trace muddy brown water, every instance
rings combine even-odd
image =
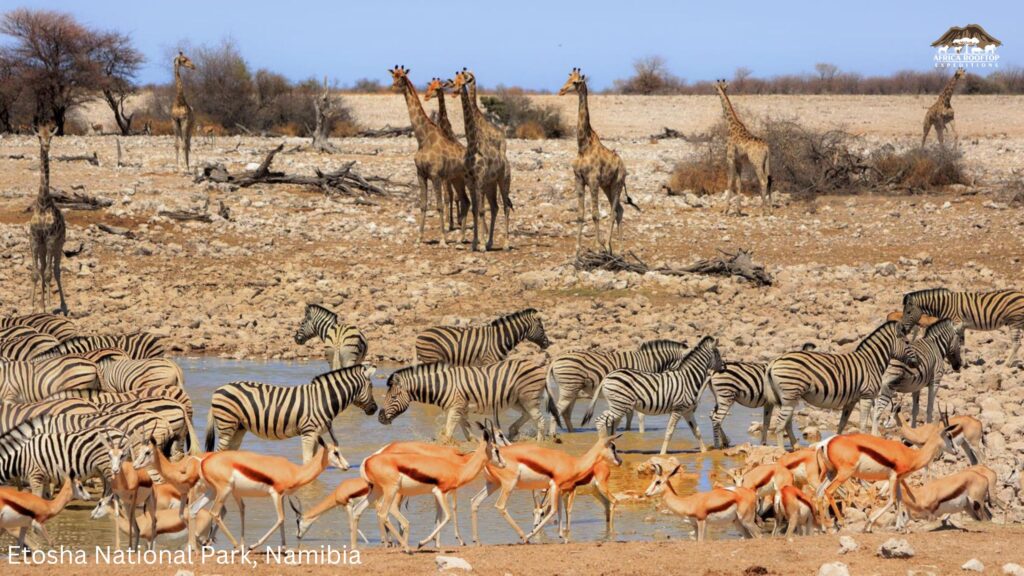
[[[399,440],[433,440],[443,421],[442,413],[434,407],[414,404],[388,427],[357,409],[348,409],[334,424],[343,454],[353,468],[344,472],[332,468],[296,495],[307,509],[331,492],[341,480],[356,476],[362,460],[388,442]],[[303,384],[324,370],[323,362],[269,362],[208,358],[180,358],[186,377],[186,385],[195,405],[195,427],[201,439],[205,435],[210,396],[219,385],[238,380],[251,380],[282,385]],[[691,531],[689,524],[656,511],[653,500],[628,501],[618,504],[613,535],[606,531],[602,508],[587,488],[577,497],[573,515],[573,541],[642,540],[686,537]],[[648,416],[645,435],[636,431],[636,425],[617,442],[625,464],[612,472],[612,491],[643,491],[649,479],[637,477],[633,467],[659,451],[668,416]],[[55,544],[88,549],[114,544],[111,519],[90,520],[88,503],[79,503],[46,524]],[[701,455],[685,422],[679,422],[669,452],[677,457],[689,474],[679,487],[685,493],[707,489],[712,485],[711,476],[737,463],[716,450]],[[301,542],[302,546],[319,547],[330,544],[337,548],[349,542],[345,510],[338,508],[322,516]],[[480,508],[480,537],[484,544],[515,543],[517,535],[493,507],[498,495],[492,495]],[[411,541],[418,541],[432,530],[434,518],[434,497],[428,495],[411,498],[405,512],[411,523]],[[275,515],[269,499],[246,501],[246,542],[253,543],[274,524]],[[247,434],[241,449],[283,456],[295,462],[301,461],[300,440],[269,441]],[[751,438],[746,431],[752,421],[760,419],[760,413],[735,405],[726,423],[726,432],[735,444]],[[484,481],[480,478],[459,491],[458,512],[463,539],[470,540],[470,498],[482,488]],[[572,434],[560,432],[562,443],[556,447],[577,455],[591,447],[596,433],[592,426]],[[528,492],[515,492],[507,508],[525,531],[531,527],[533,500]],[[713,396],[706,390],[698,414],[698,425],[708,445],[713,439],[709,415],[713,406]],[[375,514],[372,508],[364,514],[360,527],[372,546],[380,544]],[[375,396],[380,404],[390,369],[380,369],[374,378]],[[295,513],[286,507],[286,533],[289,545],[295,545]],[[239,517],[233,501],[228,504],[227,526],[238,536]],[[557,530],[552,522],[538,541],[557,541]],[[451,524],[442,531],[443,545],[455,545]],[[579,423],[588,401],[577,402],[574,422]],[[175,548],[184,544],[184,540],[163,539],[161,546]],[[225,537],[220,535],[215,547],[231,546]],[[501,416],[506,427],[514,419],[511,413]],[[280,540],[275,533],[266,544],[275,546]],[[722,528],[723,535],[736,537],[732,529]],[[463,443],[462,448],[471,449],[471,443]],[[603,410],[601,401],[595,414]]]

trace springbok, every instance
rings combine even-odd
[[[200,476],[215,496],[211,511],[215,521],[235,547],[241,550],[245,548],[245,511],[244,498],[271,498],[277,514],[276,522],[250,549],[261,546],[275,531],[280,530],[281,545],[286,546],[285,530],[284,498],[313,481],[328,467],[333,466],[343,471],[349,469],[349,464],[342,456],[333,435],[329,430],[331,441],[330,445],[318,436],[318,449],[312,460],[302,465],[295,464],[283,457],[233,450],[208,453],[202,458],[199,467]],[[227,496],[232,496],[239,509],[240,517],[240,539],[236,540],[222,519]]]
[[[948,418],[948,424],[954,427],[950,434],[954,441],[962,447],[972,465],[980,462],[979,455],[986,456],[984,445],[984,429],[981,421],[969,415],[956,415]],[[900,436],[905,440],[916,446],[922,446],[943,425],[937,421],[917,427],[908,426],[900,417],[901,407],[898,403],[894,408],[893,415],[897,425]]]
[[[186,520],[185,511],[189,505],[190,493],[200,478],[200,457],[189,455],[176,462],[172,462],[163,454],[153,433],[157,427],[154,426],[149,433],[148,438],[133,463],[134,468],[150,468],[179,494],[178,512],[180,520]],[[189,528],[189,546],[195,548],[195,531]],[[191,526],[191,517],[186,521]]]
[[[809,447],[789,452],[781,456],[775,463],[788,469],[793,475],[793,482],[799,489],[809,485],[812,489],[817,489],[823,478],[819,465],[815,448]]]
[[[476,423],[483,434],[476,450],[463,462],[412,453],[383,453],[372,455],[364,461],[361,467],[361,476],[372,488],[366,504],[375,503],[382,543],[386,540],[385,532],[389,531],[396,536],[406,553],[412,551],[408,542],[408,535],[398,531],[391,521],[389,516],[393,515],[404,525],[408,525],[400,513],[396,514],[393,505],[397,497],[432,493],[442,510],[443,516],[429,535],[418,543],[418,548],[432,540],[450,520],[452,515],[446,496],[475,479],[487,464],[500,468],[506,467],[502,453],[493,441],[492,424],[488,420],[486,424]],[[359,510],[355,519],[356,525],[363,510]]]
[[[12,531],[15,527],[19,529],[17,543],[18,549],[24,549],[27,535],[30,528],[35,528],[46,540],[52,546],[52,541],[44,526],[47,521],[60,513],[71,500],[75,499],[88,501],[89,495],[73,472],[66,477],[61,489],[52,500],[47,500],[27,492],[22,492],[10,487],[0,487],[0,530]]]
[[[156,540],[161,537],[176,539],[188,536],[190,520],[198,537],[205,538],[211,534],[214,527],[213,516],[208,510],[202,509],[195,511],[190,511],[188,520],[180,518],[176,510],[165,508],[156,510],[154,519],[153,512],[147,511],[140,516],[143,523],[141,527],[137,519],[133,522],[124,516],[124,509],[112,516],[116,531],[127,533],[131,538],[131,532],[134,526],[138,538],[148,540],[150,550],[155,548]],[[112,512],[111,500],[117,500],[108,498],[100,501],[91,515],[91,519],[98,519]]]
[[[889,495],[886,504],[869,518],[864,531],[869,532],[878,518],[894,504],[902,500],[900,488],[905,486],[906,477],[926,466],[945,452],[956,453],[951,434],[954,426],[948,424],[948,416],[943,412],[942,417],[945,427],[935,431],[919,449],[911,448],[897,441],[885,439],[870,435],[857,433],[832,436],[817,445],[818,457],[829,478],[818,487],[817,493],[820,498],[823,494],[841,527],[844,523],[844,518],[834,499],[834,493],[850,478],[872,481],[888,481]]]
[[[502,449],[505,466],[486,466],[487,484],[471,501],[473,542],[479,544],[477,516],[480,505],[493,493],[501,489],[495,506],[520,537],[522,543],[526,543],[542,529],[556,515],[559,519],[559,535],[566,541],[569,536],[566,527],[561,526],[559,508],[564,495],[572,494],[577,487],[590,483],[597,474],[598,463],[603,461],[611,465],[620,466],[622,461],[614,444],[621,434],[609,437],[600,437],[586,453],[578,457],[530,443],[515,444]],[[549,504],[546,515],[537,521],[529,534],[525,533],[506,510],[506,503],[514,490],[547,490],[546,498]],[[611,523],[613,497],[608,493],[608,502],[605,506],[607,523]],[[570,522],[571,513],[567,503],[567,526]]]
[[[782,522],[785,521],[787,525],[786,537],[790,537],[799,529],[801,534],[809,535],[813,529],[820,529],[816,507],[812,499],[801,490],[792,485],[787,485],[776,491],[773,500],[773,505],[775,517],[775,524],[772,535],[777,535]]]
[[[293,498],[289,499],[289,503],[296,514],[297,532],[297,538],[301,540],[312,525],[325,513],[339,506],[343,506],[346,511],[351,535],[349,548],[355,550],[357,543],[358,526],[355,521],[355,505],[357,500],[368,495],[371,489],[370,485],[361,478],[351,478],[343,481],[336,487],[334,491],[306,512],[303,511],[297,500]]]
[[[714,488],[707,492],[703,492],[684,497],[678,495],[669,480],[682,468],[677,465],[670,472],[665,473],[660,465],[655,464],[655,476],[645,492],[645,496],[650,497],[661,494],[665,504],[670,511],[688,521],[696,522],[696,538],[699,543],[705,539],[707,523],[732,523],[748,538],[760,538],[761,532],[755,523],[757,496],[753,491],[744,487]]]
[[[103,499],[113,503],[115,532],[115,547],[120,549],[120,532],[117,528],[121,505],[125,504],[127,516],[129,547],[137,548],[141,541],[141,532],[136,515],[136,508],[139,502],[143,502],[143,512],[149,512],[152,521],[149,533],[156,533],[156,504],[152,478],[146,470],[136,468],[130,460],[131,450],[129,435],[125,433],[117,444],[108,436],[107,440],[112,456],[112,462],[119,461],[121,466],[113,470],[112,492],[109,498]],[[96,510],[105,509],[105,502],[101,501]],[[150,549],[153,549],[154,540],[150,538]],[[116,458],[112,455],[116,452]]]
[[[934,480],[918,488],[905,487],[909,496],[903,501],[904,507],[897,516],[897,529],[902,529],[910,518],[932,520],[942,514],[942,524],[952,526],[949,517],[954,514],[965,513],[976,521],[990,521],[992,517],[989,502],[1000,504],[992,492],[996,487],[996,473],[985,465],[977,465]]]

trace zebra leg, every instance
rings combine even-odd
[[[522,411],[519,417],[510,425],[509,432],[509,437],[513,442],[517,439],[519,431],[523,424],[524,424],[532,418],[530,414],[524,407],[517,407]]]
[[[791,421],[795,407],[795,403],[783,403],[773,420],[772,431],[776,438],[777,443],[780,448],[785,449],[783,437],[783,432],[789,425]],[[796,448],[795,442],[792,448]]]
[[[920,389],[912,393],[912,405],[911,426],[916,427],[918,419],[920,404]],[[930,423],[930,414],[927,414],[928,420]],[[929,395],[931,395],[931,391],[929,391]]]
[[[318,444],[317,440],[320,435],[315,431],[308,431],[303,433],[302,432],[301,440],[303,460],[304,465],[309,463],[313,458],[315,452],[315,448]]]
[[[1019,328],[1014,330],[1011,336],[1012,342],[1011,349],[1006,358],[1005,365],[1009,366],[1015,359],[1019,350],[1022,338],[1024,338],[1024,329]]]
[[[841,414],[836,434],[842,434],[843,431],[848,423],[850,417],[856,404],[852,403],[842,408]]]
[[[941,375],[937,374],[929,384],[927,400],[926,417],[927,423],[931,423],[933,420],[933,409],[937,393],[939,382]]]
[[[638,412],[637,414],[638,426],[638,430],[641,434],[645,433],[645,417],[642,412]]]
[[[874,398],[864,398],[859,401],[860,415],[859,431],[863,432],[867,427],[874,403]]]
[[[698,442],[701,453],[707,452],[707,448],[703,441],[702,436],[694,418],[694,413],[692,410],[684,414],[684,417],[694,436]]]
[[[710,416],[713,428],[714,444],[715,449],[721,449],[729,446],[729,441],[724,431],[722,423],[729,413],[733,402],[733,397],[724,397],[716,399],[716,405]],[[767,427],[770,422],[770,405],[765,404],[765,419],[761,434],[761,442],[763,446],[766,443],[767,433]]]
[[[679,420],[682,415],[679,411],[673,411],[670,416],[666,429],[662,446],[659,454],[664,456],[667,452],[667,449],[672,436]]]

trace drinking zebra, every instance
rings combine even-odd
[[[911,364],[917,361],[897,322],[886,322],[861,341],[853,352],[835,354],[812,351],[789,352],[770,362],[767,369],[768,401],[780,408],[774,418],[772,428],[780,447],[784,447],[781,430],[789,425],[796,405],[801,399],[815,407],[842,410],[837,432],[842,433],[855,406],[861,403],[861,430],[865,429],[873,400],[880,391],[882,376],[892,358],[905,357]]]
[[[253,382],[233,382],[220,387],[213,393],[206,431],[206,450],[238,450],[247,431],[266,439],[283,439],[301,436],[304,464],[313,458],[318,439],[324,435],[333,436],[332,423],[350,403],[362,409],[368,415],[373,415],[378,410],[373,397],[371,378],[377,369],[373,365],[361,365],[327,372],[316,377],[308,384],[289,387]]]
[[[401,369],[391,374],[387,382],[388,388],[378,419],[383,424],[388,424],[407,410],[412,401],[439,406],[447,415],[441,441],[448,442],[452,440],[456,425],[460,427],[467,439],[471,438],[467,417],[469,410],[492,415],[512,407],[522,413],[509,429],[508,437],[514,439],[522,425],[531,419],[537,427],[537,440],[541,439],[543,432],[540,402],[545,390],[544,368],[541,364],[527,360],[513,359],[486,366],[450,366],[442,364],[422,364]],[[548,397],[548,409],[554,416],[554,404]]]
[[[675,362],[664,372],[647,372],[628,369],[614,370],[599,383],[583,420],[584,426],[590,419],[599,394],[603,393],[609,407],[594,421],[599,433],[610,435],[621,418],[633,410],[643,414],[670,414],[660,454],[666,454],[669,443],[680,418],[685,419],[698,442],[701,452],[707,451],[694,418],[694,414],[711,370],[721,370],[722,364],[715,337],[704,337],[684,359]]]
[[[1013,329],[1011,350],[1004,361],[1008,364],[1013,361],[1019,349],[1024,329],[1024,291],[1014,290],[1003,290],[984,292],[955,292],[941,288],[917,291],[905,294],[903,300],[903,316],[900,326],[907,334],[917,323],[923,313],[940,318],[948,318],[962,331],[968,329],[982,331],[996,330],[1005,326]]]
[[[948,362],[954,371],[959,371],[962,365],[960,334],[950,319],[944,319],[926,328],[923,337],[911,343],[910,347],[916,360],[916,364],[910,364],[905,357],[897,357],[891,360],[883,378],[879,395],[875,402],[873,420],[872,434],[878,434],[878,423],[880,416],[891,414],[892,397],[895,392],[912,394],[912,407],[911,426],[916,426],[919,412],[919,403],[921,390],[927,387],[928,391],[926,414],[926,422],[932,422],[934,402],[938,386],[945,371],[944,362]]]
[[[56,346],[46,351],[40,358],[47,358],[71,354],[83,354],[103,348],[114,348],[122,350],[132,359],[158,358],[164,356],[164,349],[161,337],[146,332],[139,332],[131,334],[115,335],[97,335],[75,336],[62,341]]]
[[[730,447],[730,441],[723,428],[722,423],[729,413],[733,404],[737,403],[748,408],[763,408],[763,422],[761,430],[761,445],[767,444],[767,434],[774,408],[767,400],[765,392],[767,362],[752,362],[734,361],[724,363],[722,369],[714,372],[710,380],[710,387],[715,399],[715,406],[710,416],[714,434],[714,445],[716,449]],[[792,420],[786,430],[791,442],[796,444]],[[802,351],[813,351],[816,347],[811,343],[807,343],[802,347]]]
[[[659,372],[664,370],[674,362],[683,359],[689,352],[687,343],[661,339],[644,342],[636,351],[602,351],[598,350],[569,352],[558,357],[551,363],[547,373],[547,383],[549,390],[558,389],[557,411],[568,432],[575,431],[571,422],[571,415],[577,400],[583,393],[588,393],[595,397],[594,390],[603,379],[611,372],[618,369],[627,369],[649,372]],[[627,418],[627,428],[629,428],[632,415]],[[643,423],[641,414],[640,425],[642,432]]]
[[[337,314],[319,304],[307,304],[305,310],[303,319],[294,337],[296,343],[302,345],[314,336],[318,336],[327,348],[327,360],[331,370],[351,367],[363,362],[369,346],[364,335],[357,327],[351,325],[339,323]]]
[[[22,403],[38,402],[47,399],[60,392],[74,390],[99,389],[101,385],[101,376],[96,364],[80,356],[63,356],[38,362],[20,361],[0,362],[0,401]]]
[[[529,340],[544,350],[552,344],[546,335],[542,321],[536,309],[528,308],[493,320],[487,326],[471,327],[443,326],[430,328],[417,335],[415,345],[417,362],[421,364],[441,363],[460,366],[484,366],[505,360],[510,352],[521,342]]]

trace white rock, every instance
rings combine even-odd
[[[970,560],[969,560],[961,566],[962,570],[978,572],[984,572],[984,566],[982,562],[975,558]]]
[[[467,571],[472,571],[471,565],[465,560],[459,557],[443,556],[436,556],[435,561],[439,571],[443,571],[455,569]]]
[[[1018,564],[1014,563],[1007,563],[1002,566],[1002,573],[1012,576],[1024,576],[1024,568]]]
[[[914,556],[914,550],[905,539],[890,538],[879,547],[877,555],[884,558],[909,558]]]
[[[850,535],[844,535],[839,538],[839,542],[840,548],[838,552],[840,554],[844,554],[855,551],[860,547],[858,543]]]
[[[828,563],[821,565],[818,572],[818,576],[849,576],[850,574],[847,565],[841,562],[834,562],[832,563]]]

